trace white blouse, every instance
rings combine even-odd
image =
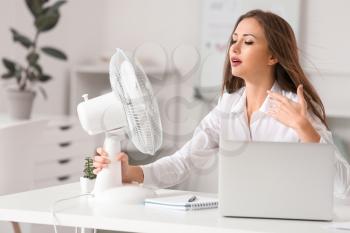
[[[186,143],[182,148],[170,156],[164,157],[158,160],[153,163],[141,166],[144,173],[144,185],[162,188],[169,187],[180,183],[187,178],[191,170],[200,168],[205,165],[208,160],[217,155],[219,144],[219,137],[223,136],[229,139],[240,141],[264,141],[287,142],[301,142],[295,130],[288,127],[267,114],[271,102],[269,97],[266,98],[260,109],[252,114],[251,118],[250,127],[248,124],[246,110],[246,96],[245,87],[242,88],[231,95],[226,93],[221,96],[217,105],[200,123],[196,129],[191,140]],[[342,198],[350,194],[350,166],[336,149],[335,158],[336,173],[334,191],[336,197]],[[318,117],[309,111],[309,119],[311,123],[320,136],[320,143],[329,143],[333,145],[332,135]],[[275,81],[271,91],[279,93],[297,103],[298,97],[295,93],[283,91]]]

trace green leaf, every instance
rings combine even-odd
[[[27,57],[26,56],[27,60],[31,66],[35,65],[37,62],[39,58],[39,54],[35,53],[36,52],[33,52],[29,53]]]
[[[58,1],[55,3],[50,7],[52,11],[53,10],[58,10],[60,6],[61,6],[67,2],[65,0],[61,0],[59,1]]]
[[[40,65],[36,64],[35,64],[31,66],[35,71],[38,75],[42,75],[43,71],[42,73],[42,69]]]
[[[52,79],[52,77],[46,74],[43,74],[39,76],[38,79],[38,80],[42,82],[46,82]]]
[[[13,36],[13,40],[16,42],[18,42],[24,46],[24,47],[28,48],[32,46],[33,46],[33,42],[27,37],[19,33],[19,32],[12,28],[10,28],[10,32],[11,31]]]
[[[38,86],[40,92],[43,96],[46,101],[48,98],[47,94],[45,90],[45,89],[40,86]]]
[[[49,78],[47,78],[43,77],[45,78],[40,77],[44,74],[43,73],[41,66],[38,64],[32,64],[34,65],[30,65],[28,70],[27,71],[27,75],[29,80],[32,81],[45,81],[45,80]],[[39,80],[42,79],[44,80]]]
[[[60,16],[58,11],[56,10],[52,11],[48,10],[44,13],[39,15],[35,20],[35,25],[38,31],[42,32],[50,30],[55,27],[58,22]]]
[[[83,173],[84,171],[84,177],[90,179],[95,179],[96,177],[96,176],[93,172],[94,169],[93,164],[93,159],[90,157],[86,157],[85,160],[84,168]]]
[[[49,47],[42,47],[41,50],[48,55],[49,55],[56,58],[63,60],[67,60],[67,56],[61,51],[55,48]]]
[[[3,75],[2,74],[2,78],[5,78],[16,77],[18,83],[21,78],[23,70],[23,68],[21,66],[14,62],[8,59],[4,58],[2,60],[5,67],[7,68],[8,72],[7,74]]]
[[[26,0],[26,2],[27,6],[33,15],[35,17],[39,16],[41,13],[43,9],[43,4],[49,1],[47,0]]]
[[[40,5],[41,1],[42,0],[26,0],[27,7],[28,7],[31,12],[35,17],[41,13],[42,9],[41,4]]]
[[[35,21],[35,25],[40,32],[48,31],[49,30],[55,27],[60,17],[59,10],[60,6],[61,6],[67,2],[65,0],[61,0],[54,3],[54,4],[48,7],[42,9],[41,13],[37,16]]]
[[[1,77],[4,79],[7,79],[15,77],[15,73],[7,73],[5,75],[4,73]]]
[[[19,84],[22,77],[22,74],[23,70],[20,66],[16,66],[15,75],[15,76],[17,80],[18,85]],[[23,88],[22,86],[21,88]]]
[[[32,82],[38,79],[38,76],[33,72],[28,72],[27,75],[28,80]]]
[[[8,59],[4,58],[3,57],[2,61],[4,65],[7,69],[9,72],[10,73],[15,73],[16,69],[16,63]]]

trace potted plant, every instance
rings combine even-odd
[[[67,2],[60,0],[48,6],[48,0],[25,0],[27,6],[34,18],[35,32],[34,38],[30,39],[26,36],[13,28],[10,29],[12,35],[13,41],[23,46],[27,51],[26,59],[26,64],[24,65],[7,58],[3,58],[2,62],[5,67],[7,72],[1,76],[4,79],[15,79],[15,84],[6,88],[6,93],[9,104],[9,113],[11,117],[18,119],[26,119],[30,118],[33,101],[36,95],[35,88],[39,90],[46,100],[47,96],[45,90],[39,85],[35,85],[39,82],[43,83],[50,80],[51,76],[45,73],[39,62],[41,54],[45,54],[61,60],[67,60],[67,56],[61,51],[50,46],[38,47],[38,39],[41,34],[54,28],[60,19],[59,8]]]
[[[82,194],[91,193],[92,189],[93,189],[96,176],[93,172],[94,167],[93,166],[93,159],[90,157],[86,157],[85,160],[84,168],[83,173],[84,171],[84,176],[80,178],[81,192]]]

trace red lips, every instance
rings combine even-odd
[[[231,57],[231,62],[232,66],[236,66],[235,67],[241,64],[243,62],[237,57]]]

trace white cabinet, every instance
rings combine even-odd
[[[90,136],[82,129],[78,120],[74,117],[54,116],[34,116],[32,120],[24,121],[20,122],[12,120],[7,115],[0,115],[0,194],[24,191],[32,188],[36,189],[73,182],[77,182],[82,175],[85,161],[84,157],[93,155],[96,147],[95,137]],[[36,233],[53,232],[53,227],[48,225],[24,224],[20,224],[23,233]],[[0,231],[8,232],[12,232],[11,223],[4,222],[0,224]],[[65,233],[73,232],[74,228],[59,227],[59,233]]]
[[[12,120],[5,115],[0,115],[0,136],[4,135],[0,143],[0,151],[2,155],[0,164],[5,164],[11,161],[9,171],[24,171],[25,170],[26,183],[31,184],[27,189],[31,188],[41,188],[61,184],[78,181],[80,176],[83,174],[84,160],[85,156],[91,156],[95,153],[95,149],[97,144],[96,137],[90,136],[82,129],[77,118],[65,116],[35,116],[30,120],[21,122]],[[6,176],[6,182],[15,187],[16,182],[11,180],[11,176]],[[41,121],[37,119],[44,120],[43,124],[33,124]],[[27,168],[32,168],[29,172]]]
[[[1,120],[5,118],[1,118],[0,125],[0,195],[30,190],[33,186],[33,171],[35,170],[33,162],[37,151],[38,151],[38,142],[40,142],[43,128],[46,128],[47,121],[43,120],[21,121],[13,122]]]
[[[34,188],[41,188],[50,186],[78,181],[80,176],[83,174],[84,158],[87,156],[92,156],[95,152],[96,143],[94,142],[95,138],[88,135],[81,127],[78,119],[70,117],[60,117],[51,119],[48,125],[44,130],[42,140],[39,144],[38,152],[35,156],[34,166],[35,168],[33,176],[34,180]]]

